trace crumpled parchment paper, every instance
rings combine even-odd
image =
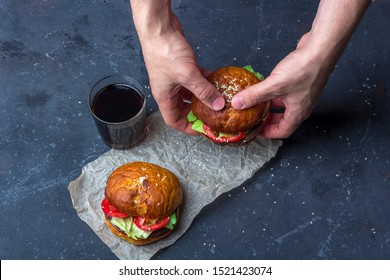
[[[238,147],[228,147],[216,145],[203,137],[196,137],[185,135],[167,127],[164,123],[161,114],[157,111],[150,115],[147,119],[148,134],[141,144],[129,150],[111,150],[83,167],[81,174],[78,178],[70,183],[68,187],[74,208],[81,219],[86,222],[119,259],[149,259],[159,250],[172,244],[187,231],[196,215],[200,212],[202,208],[213,201],[221,194],[239,186],[248,179],[271,158],[275,156],[278,148],[282,143],[281,141],[258,138],[246,146]],[[170,170],[178,176],[184,190],[184,200],[180,210],[180,218],[179,225],[171,235],[155,243],[142,246],[135,246],[113,235],[105,224],[103,212],[100,207],[101,202],[104,197],[104,190],[106,181],[110,173],[119,166],[132,161],[145,161],[159,165]]]

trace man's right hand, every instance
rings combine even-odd
[[[207,81],[202,70],[197,64],[194,52],[186,40],[183,34],[181,25],[177,17],[171,12],[170,1],[156,0],[131,0],[133,17],[142,48],[144,58],[150,81],[152,93],[158,105],[164,120],[167,125],[179,131],[193,135],[198,134],[192,130],[191,125],[187,122],[186,117],[189,111],[189,104],[184,100],[190,100],[193,93],[197,97],[209,107],[215,110],[219,110],[223,108],[225,104],[225,100],[212,84]]]

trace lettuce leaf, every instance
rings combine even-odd
[[[198,119],[193,123],[192,128],[196,131],[204,134],[205,132],[203,128],[203,122],[200,120]]]
[[[192,129],[197,132],[205,134],[205,132],[203,128],[203,122],[201,120],[197,119],[195,115],[194,115],[192,111],[190,111],[190,112],[187,116],[187,121],[192,123]]]
[[[194,115],[192,111],[191,110],[187,116],[187,121],[190,122],[195,122],[197,119],[195,115]]]
[[[173,230],[176,223],[177,223],[177,219],[176,212],[175,210],[170,216],[169,221],[167,225],[165,227],[171,230]]]
[[[253,74],[259,79],[262,81],[263,79],[264,81],[264,76],[254,70],[251,65],[247,65],[247,66],[242,67],[247,70]]]
[[[140,229],[133,223],[133,219],[132,217],[120,218],[112,217],[111,219],[111,223],[123,231],[130,237],[136,240],[141,239],[145,239],[153,232],[151,231],[147,231]]]
[[[111,223],[121,230],[126,233],[126,235],[136,240],[140,239],[144,239],[148,238],[152,231],[149,231],[143,230],[139,228],[134,224],[133,219],[132,217],[120,218],[112,217],[111,219]],[[165,227],[171,230],[173,230],[177,222],[177,218],[176,211],[170,215],[170,218],[168,223]]]

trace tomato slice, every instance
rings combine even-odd
[[[210,128],[204,124],[203,125],[203,129],[205,132],[207,137],[214,141],[214,142],[221,143],[233,142],[237,142],[241,140],[245,137],[245,132],[240,132],[236,134],[226,134],[219,136],[221,135],[216,135],[214,131]]]
[[[107,197],[105,197],[102,202],[101,205],[101,207],[104,213],[109,216],[119,218],[124,218],[129,216],[129,215],[120,211],[112,205],[109,201]]]
[[[161,228],[167,225],[169,221],[170,217],[171,216],[167,216],[166,218],[155,220],[149,220],[144,218],[138,217],[133,217],[133,220],[136,226],[141,229],[144,230],[153,231]]]

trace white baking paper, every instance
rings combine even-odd
[[[111,150],[83,167],[80,176],[69,184],[68,188],[74,208],[81,219],[86,222],[119,259],[149,259],[159,250],[172,244],[185,233],[190,226],[194,218],[201,210],[205,206],[213,201],[221,194],[239,186],[248,179],[269,160],[275,155],[282,141],[258,138],[245,146],[235,147],[219,146],[204,138],[185,135],[167,127],[164,123],[161,114],[157,111],[147,118],[148,135],[140,145],[129,150]],[[104,190],[107,178],[114,169],[126,163],[134,161],[144,161],[156,164],[168,169],[175,173],[180,180],[184,191],[184,200],[180,210],[180,218],[179,225],[171,235],[166,238],[151,244],[142,246],[135,246],[117,237],[106,227],[103,213],[100,207],[101,202],[104,197]]]

